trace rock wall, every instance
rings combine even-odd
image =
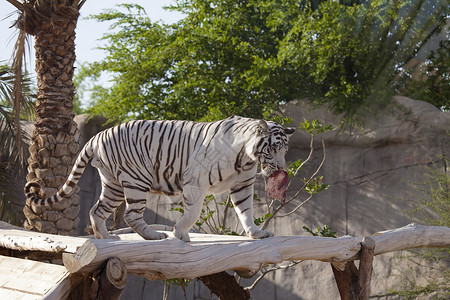
[[[370,118],[364,121],[364,130],[356,129],[352,131],[332,131],[317,137],[314,145],[316,149],[310,165],[300,175],[306,177],[322,158],[321,139],[326,143],[326,161],[320,173],[331,186],[290,217],[279,218],[268,228],[277,235],[309,235],[301,228],[305,225],[311,228],[327,224],[340,236],[346,235],[361,236],[370,235],[378,231],[404,226],[410,223],[404,211],[412,207],[410,202],[412,189],[406,182],[420,182],[425,179],[426,167],[433,162],[440,168],[447,168],[440,156],[445,155],[450,158],[450,113],[440,111],[430,104],[403,97],[394,97],[395,109],[379,112],[376,119]],[[329,264],[318,262],[303,262],[292,268],[271,273],[264,278],[251,293],[253,299],[338,299],[338,293]],[[79,233],[84,235],[84,229],[88,223],[88,211],[98,197],[100,189],[98,176],[94,168],[88,167],[80,182],[80,220]],[[323,108],[314,109],[305,101],[290,102],[283,109],[286,115],[292,117],[297,128],[304,119],[319,119],[325,124],[332,124],[337,127],[340,119]],[[398,264],[397,253],[375,257],[372,285],[372,295],[381,295],[392,285],[392,278],[387,276],[395,272],[393,264]],[[133,275],[121,299],[161,299],[163,291],[162,282],[150,282]],[[146,214],[148,222],[171,225],[179,218],[179,212],[168,211],[174,204],[169,199],[162,197],[148,206],[153,210]],[[309,150],[309,140],[306,134],[297,131],[291,139],[290,148],[287,158],[291,161],[307,157]],[[77,116],[76,121],[81,128],[81,146],[94,134],[104,128],[105,121],[100,118],[89,119],[85,116]],[[203,284],[194,280],[185,290],[187,299],[215,299]],[[184,299],[184,290],[174,286],[169,290],[169,299]],[[262,214],[264,201],[255,204],[256,214]],[[252,280],[242,280],[243,285],[249,285]],[[259,182],[259,196],[264,196]],[[301,183],[294,183],[293,188],[298,187]]]
[[[393,111],[379,112],[377,120],[371,119],[364,121],[364,131],[357,129],[353,132],[343,131],[334,131],[327,133],[316,139],[315,148],[320,149],[320,138],[325,141],[327,157],[321,173],[331,188],[319,195],[317,199],[297,215],[298,219],[310,226],[328,224],[341,235],[347,234],[356,236],[371,234],[377,231],[406,225],[409,221],[403,211],[411,207],[406,199],[411,198],[411,190],[407,182],[423,182],[425,169],[434,161],[439,168],[446,167],[441,157],[450,154],[450,136],[448,132],[450,125],[450,113],[440,111],[430,104],[401,97],[394,97],[394,103],[398,105]],[[287,105],[284,113],[294,119],[297,125],[303,118],[312,119],[317,118],[327,124],[337,125],[339,119],[323,109],[312,110],[303,100]],[[306,157],[308,140],[305,134],[300,133],[292,137],[288,158]],[[316,165],[322,153],[316,153]]]

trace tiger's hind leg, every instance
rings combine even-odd
[[[159,240],[164,239],[168,237],[168,235],[164,233],[156,231],[152,228],[144,221],[143,216],[146,206],[146,201],[149,194],[148,192],[144,192],[135,188],[129,186],[123,190],[125,190],[126,206],[124,217],[126,222],[134,231],[147,240]]]
[[[108,218],[121,203],[125,201],[123,189],[116,181],[109,178],[108,180],[105,176],[101,176],[102,180],[102,191],[98,201],[90,210],[90,217],[91,223],[94,233],[95,238],[119,239],[119,236],[109,234],[106,225],[106,221]]]

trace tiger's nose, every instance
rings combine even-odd
[[[277,167],[278,170],[285,170],[286,168],[286,164],[285,163],[283,164],[278,164]]]

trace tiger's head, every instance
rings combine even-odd
[[[273,171],[286,168],[286,163],[285,156],[288,150],[288,141],[290,136],[295,132],[295,128],[284,128],[280,125],[276,123],[271,121],[267,121],[268,130],[267,130],[265,135],[261,139],[258,144],[256,150],[258,154],[259,160],[261,167],[261,174],[267,177],[271,175]]]

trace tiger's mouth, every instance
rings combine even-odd
[[[273,168],[269,165],[271,164],[261,164],[261,175],[262,175],[267,178],[268,176],[269,178],[272,174],[272,173],[276,171],[277,170]]]

